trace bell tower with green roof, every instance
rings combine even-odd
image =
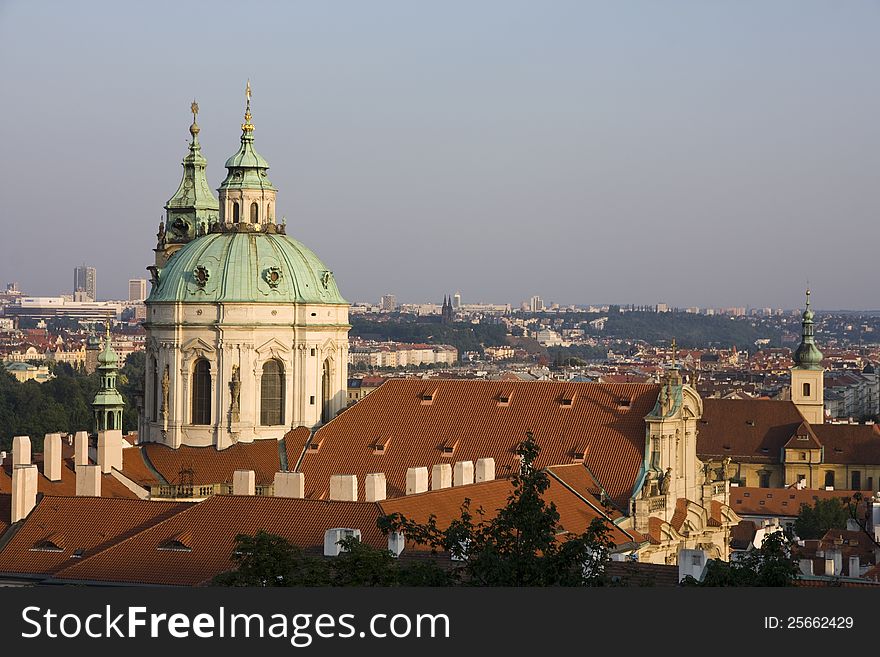
[[[251,88],[248,80],[246,91],[246,107],[239,149],[226,161],[227,175],[218,190],[220,201],[220,222],[226,224],[252,224],[263,226],[275,223],[275,207],[277,190],[268,178],[269,163],[254,149],[254,127],[250,108]]]
[[[814,339],[814,314],[810,306],[810,289],[806,293],[806,306],[802,316],[802,341],[793,355],[794,364],[791,370],[791,398],[805,419],[812,424],[822,424],[824,420],[824,370],[821,364],[823,355],[816,345]]]
[[[156,250],[156,267],[162,267],[171,255],[177,250],[200,234],[204,234],[219,217],[219,204],[208,183],[206,175],[207,160],[202,155],[198,137],[200,129],[197,123],[198,105],[194,99],[191,107],[193,122],[189,129],[191,136],[189,152],[182,161],[184,172],[178,189],[165,205],[166,215],[165,221],[160,226]]]
[[[103,349],[99,354],[97,371],[100,377],[100,387],[92,403],[94,414],[96,431],[115,430],[122,430],[122,415],[124,407],[124,400],[116,388],[116,382],[118,371],[118,357],[111,345],[108,323]]]

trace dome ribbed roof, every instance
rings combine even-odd
[[[230,302],[347,304],[340,294],[332,273],[311,250],[298,241],[284,234],[243,231],[211,233],[193,240],[174,254],[163,269],[159,270],[159,281],[150,294],[148,302],[179,302],[202,303]]]

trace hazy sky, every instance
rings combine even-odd
[[[29,294],[70,292],[73,266],[84,261],[98,268],[98,297],[123,297],[129,277],[147,277],[158,222],[181,177],[193,96],[200,102],[200,135],[212,188],[224,177],[223,161],[238,148],[246,78],[252,79],[256,147],[271,164],[270,177],[279,190],[278,215],[287,217],[288,232],[312,248],[334,272],[348,300],[373,300],[390,291],[401,300],[441,300],[444,293],[461,290],[464,301],[519,302],[534,293],[561,303],[667,303],[680,306],[798,306],[808,278],[819,308],[878,308],[878,209],[880,205],[880,3],[740,0],[562,2],[469,1],[156,2],[56,2],[0,1],[0,81],[2,114],[0,282],[17,280]]]

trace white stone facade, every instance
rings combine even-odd
[[[144,412],[140,432],[142,441],[161,442],[175,448],[182,446],[215,446],[221,450],[238,442],[251,442],[258,439],[280,439],[290,429],[299,426],[312,427],[334,416],[346,406],[348,355],[348,305],[240,303],[151,303],[148,308]],[[283,368],[283,424],[267,426],[261,425],[261,381],[264,363],[275,359]],[[193,424],[193,368],[202,357],[210,364],[210,424]],[[238,400],[237,409],[234,400],[236,386]],[[239,383],[233,382],[236,368]]]

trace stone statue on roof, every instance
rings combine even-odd
[[[229,385],[231,394],[230,407],[230,414],[233,422],[238,422],[240,417],[240,398],[241,382],[238,365],[233,365],[232,370],[232,377]]]
[[[672,471],[671,467],[668,467],[663,475],[661,475],[660,481],[659,485],[661,494],[664,495],[668,494],[671,486]]]

